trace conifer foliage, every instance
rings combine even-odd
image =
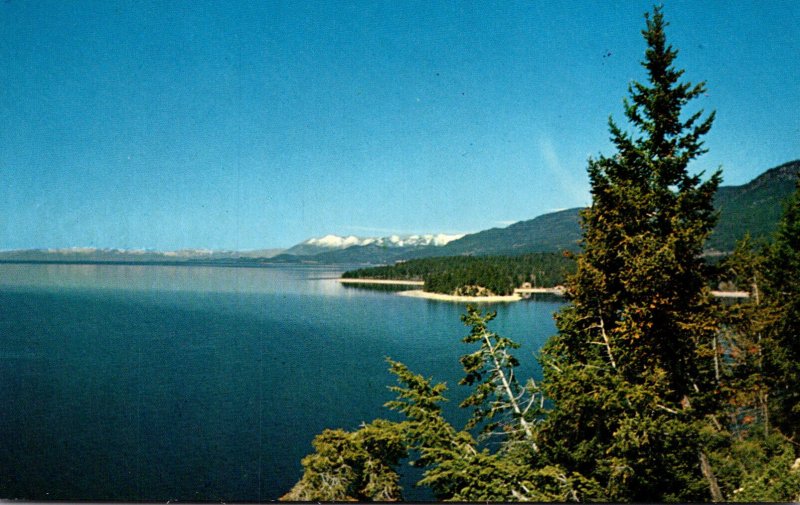
[[[717,471],[721,490],[727,501],[800,501],[800,368],[800,283],[797,276],[800,271],[800,179],[797,190],[789,201],[774,241],[771,245],[756,247],[747,239],[740,242],[735,252],[723,263],[731,281],[750,291],[750,300],[724,308],[722,317],[725,354],[722,368],[724,397],[728,400],[718,416],[724,420],[728,436],[718,441],[710,459]]]
[[[796,191],[787,203],[783,218],[780,222],[776,238],[767,260],[767,296],[773,301],[777,318],[765,343],[765,372],[771,393],[775,423],[784,433],[796,442],[800,442],[800,182],[798,178]]]
[[[472,428],[484,422],[483,432],[490,432],[499,428],[508,433],[517,432],[520,437],[533,443],[533,432],[531,418],[537,411],[537,399],[540,407],[543,401],[534,381],[530,379],[524,386],[520,384],[515,375],[515,367],[520,364],[515,357],[510,354],[510,349],[519,348],[519,344],[488,330],[488,323],[496,317],[496,311],[485,315],[468,306],[467,313],[462,316],[462,321],[473,329],[462,341],[466,344],[480,343],[480,347],[474,352],[463,356],[460,360],[466,374],[460,384],[475,387],[474,392],[460,404],[462,408],[474,407],[473,414],[466,428]]]
[[[558,334],[544,347],[542,360],[545,368],[545,392],[555,406],[542,427],[542,446],[553,462],[595,477],[605,493],[598,499],[627,500],[703,499],[707,492],[698,457],[702,450],[699,432],[695,424],[711,411],[716,385],[713,366],[717,329],[704,279],[703,242],[714,226],[713,197],[721,178],[718,172],[705,181],[689,172],[688,164],[704,152],[701,139],[711,128],[713,113],[704,118],[701,110],[685,117],[684,106],[704,92],[704,85],[681,82],[682,71],[672,67],[678,52],[666,43],[663,13],[656,7],[643,33],[648,46],[643,63],[649,82],[630,85],[630,100],[625,100],[625,116],[635,132],[627,133],[612,120],[608,122],[616,154],[589,160],[592,205],[582,213],[583,252],[578,259],[578,270],[568,288],[572,304],[557,316]]]

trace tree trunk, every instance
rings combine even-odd
[[[709,484],[709,488],[713,502],[720,502],[724,501],[721,491],[708,459],[705,454],[701,452],[700,455],[700,465],[702,474]]]

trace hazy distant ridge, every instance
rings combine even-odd
[[[224,251],[204,249],[185,249],[173,251],[160,251],[144,249],[125,249],[78,247],[70,248],[16,250],[0,251],[0,260],[9,261],[103,262],[179,262],[235,260],[242,258],[270,258],[282,253],[283,249],[266,249],[247,251]]]

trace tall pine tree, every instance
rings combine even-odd
[[[704,499],[719,493],[702,448],[703,419],[713,411],[716,385],[715,368],[717,330],[704,278],[703,245],[715,222],[712,199],[721,178],[718,172],[705,181],[688,171],[688,164],[704,152],[702,139],[712,125],[713,113],[704,118],[701,110],[687,116],[683,108],[705,91],[703,83],[695,85],[680,81],[683,71],[672,67],[678,52],[666,43],[665,23],[660,7],[647,17],[643,34],[648,46],[642,64],[648,75],[647,83],[634,82],[629,88],[630,99],[624,100],[625,115],[634,132],[628,133],[610,119],[608,124],[617,153],[588,161],[593,204],[582,213],[583,237],[577,272],[568,285],[571,304],[557,316],[558,333],[543,349],[544,390],[555,406],[540,426],[539,441],[545,461],[595,478],[605,494],[594,498],[624,501]]]

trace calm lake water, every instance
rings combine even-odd
[[[471,349],[459,341],[469,330],[459,321],[464,305],[402,297],[390,292],[342,286],[335,280],[341,269],[286,267],[252,268],[103,265],[0,265],[0,498],[87,500],[269,501],[287,492],[301,474],[300,459],[311,451],[312,437],[327,427],[353,429],[377,417],[394,418],[381,404],[392,397],[386,387],[394,382],[383,358],[388,356],[406,363],[414,371],[448,383],[450,400],[446,409],[449,419],[466,420],[456,405],[468,391],[457,383],[462,374],[457,358]],[[554,331],[552,314],[563,302],[551,297],[499,306],[493,329],[522,343],[520,377],[540,374],[533,355]],[[406,486],[406,497],[424,499]]]

